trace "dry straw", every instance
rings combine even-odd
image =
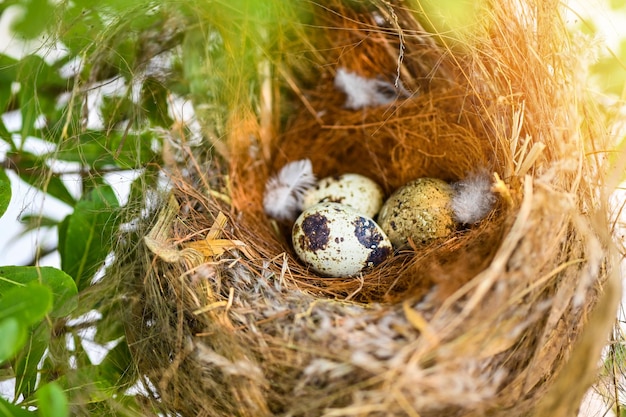
[[[230,107],[225,127],[226,139],[216,149],[223,154],[206,161],[188,154],[187,177],[173,165],[168,168],[175,188],[144,237],[133,244],[113,270],[122,291],[129,295],[126,330],[138,371],[155,390],[151,408],[186,416],[572,416],[594,376],[599,354],[613,321],[619,291],[607,223],[603,150],[608,149],[606,127],[595,122],[595,109],[585,93],[585,67],[579,48],[585,47],[569,35],[560,19],[557,0],[498,0],[479,14],[475,27],[460,40],[423,30],[428,22],[415,1],[330,2],[302,3],[301,21],[292,21],[291,36],[278,37],[258,62],[259,79],[254,97]],[[317,177],[352,171],[379,181],[387,194],[412,179],[428,175],[453,182],[480,168],[493,172],[498,201],[493,211],[480,223],[429,246],[407,249],[362,277],[337,279],[316,276],[297,260],[289,244],[289,224],[272,221],[263,212],[264,183],[287,162],[309,157]],[[397,97],[388,105],[351,109],[334,82],[338,69],[399,86]]]

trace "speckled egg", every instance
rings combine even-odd
[[[361,214],[351,206],[330,202],[318,204],[303,211],[296,221],[293,227],[292,240],[295,251],[299,258],[317,272],[326,276],[341,277],[354,276],[371,268],[381,263],[393,254],[393,248],[389,239],[374,220]]]
[[[308,190],[304,197],[302,208],[306,209],[322,202],[332,202],[344,204],[352,207],[363,215],[370,217],[374,217],[381,208],[383,200],[383,192],[380,186],[372,180],[362,175],[351,173],[347,173],[341,175],[324,178],[318,181],[317,185]]]
[[[405,185],[394,192],[386,201],[380,211],[378,218],[378,222],[383,231],[387,234],[393,245],[397,248],[407,245],[409,237],[417,245],[429,243],[435,239],[447,236],[455,230],[455,224],[451,207],[451,201],[453,194],[453,189],[449,184],[442,180],[434,178],[420,178]]]

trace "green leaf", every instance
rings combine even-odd
[[[143,83],[141,101],[142,99],[142,106],[151,121],[157,125],[162,126],[172,126],[173,121],[168,114],[168,91],[161,81],[149,76]]]
[[[25,398],[29,398],[34,393],[37,382],[39,364],[49,345],[50,345],[51,331],[50,327],[47,321],[42,321],[30,334],[26,344],[26,348],[19,352],[16,359],[14,367],[16,379],[15,386],[15,398],[21,395]]]
[[[117,389],[109,385],[108,381],[101,377],[99,365],[88,365],[79,367],[73,372],[61,376],[57,381],[68,393],[70,402],[80,401],[81,404],[90,403],[96,403],[102,401],[110,400],[113,395],[117,394]],[[75,388],[80,386],[80,391]]]
[[[43,159],[31,153],[23,151],[17,152],[7,152],[5,156],[16,167],[15,170],[22,180],[36,188],[50,195],[71,206],[75,205],[76,201],[63,182],[59,177],[51,173],[49,168]]]
[[[125,329],[123,321],[119,318],[119,312],[124,310],[124,306],[120,305],[119,300],[113,303],[105,305],[100,311],[102,313],[102,317],[97,325],[97,331],[94,337],[95,342],[103,345],[113,341],[118,340],[125,336]]]
[[[123,0],[104,0],[102,3],[111,8],[117,13],[124,14],[134,9],[135,5],[145,3],[144,1],[130,2]]]
[[[61,160],[80,163],[98,169],[116,167],[123,169],[133,169],[140,168],[154,160],[156,155],[152,149],[152,141],[155,135],[150,132],[136,134],[113,131],[107,133],[100,131],[90,131],[77,135],[66,142],[62,148],[44,156],[44,158],[53,158]]]
[[[70,217],[71,219],[71,214],[65,217],[59,224],[57,229],[58,233],[58,249],[61,261],[65,256],[65,251],[67,231],[69,225]]]
[[[109,61],[115,70],[116,74],[119,74],[126,79],[132,79],[135,75],[135,70],[137,58],[137,45],[136,36],[131,32],[125,34],[123,38],[119,39],[115,47],[115,53],[110,54]]]
[[[31,282],[23,286],[15,286],[7,288],[0,294],[0,320],[8,318],[14,318],[21,324],[27,326],[34,325],[40,321],[49,313],[52,308],[53,297],[50,288],[36,282]]]
[[[17,352],[22,348],[26,341],[27,333],[25,326],[23,326],[14,318],[10,317],[0,321],[0,341],[0,364],[14,357]]]
[[[7,209],[10,202],[12,193],[10,181],[4,170],[0,167],[0,218],[5,213]]]
[[[17,353],[14,367],[15,373],[15,397],[22,395],[27,399],[34,390],[37,379],[37,366],[49,343],[50,331],[47,321],[42,320],[50,311],[52,307],[52,292],[50,288],[36,282],[30,282],[23,286],[17,285],[10,286],[2,291],[0,301],[0,322],[9,317],[14,320],[25,330],[36,324],[40,323],[30,334],[24,348]]]
[[[131,353],[125,340],[121,340],[114,348],[109,351],[99,367],[101,379],[107,381],[109,386],[118,391],[123,392],[128,388],[136,381],[136,377],[133,371],[133,363]]]
[[[73,277],[79,291],[87,287],[96,272],[102,265],[106,257],[110,253],[112,246],[112,237],[115,230],[117,220],[116,216],[119,205],[113,189],[108,186],[99,186],[88,193],[76,204],[75,211],[70,216],[64,238],[64,248],[60,252],[62,256],[61,261],[62,269]]]
[[[26,410],[20,407],[14,405],[8,402],[0,396],[0,414],[4,417],[38,417],[37,413]]]
[[[106,122],[106,128],[110,130],[127,120],[132,120],[140,110],[138,104],[134,103],[132,99],[129,95],[122,97],[103,97],[101,108],[100,108],[103,118]]]
[[[17,60],[4,54],[0,54],[0,114],[9,110],[10,104],[13,99],[12,84],[17,78]]]
[[[46,0],[27,0],[20,2],[25,8],[25,14],[17,19],[12,26],[12,30],[27,39],[33,39],[40,35],[52,22],[52,18],[55,16],[54,11],[54,7]]]
[[[77,287],[71,276],[60,270],[52,267],[18,266],[0,266],[0,296],[4,293],[12,288],[16,288],[23,287],[30,283],[34,283],[38,282],[45,285],[52,291],[53,297],[53,307],[50,313],[51,317],[62,317],[68,315],[76,308],[78,303],[77,296]]]
[[[4,140],[7,144],[8,143],[12,150],[18,149],[17,148],[11,134],[6,127],[3,120],[0,117],[0,139]]]
[[[104,26],[96,5],[93,1],[88,5],[81,5],[80,2],[64,3],[66,7],[62,10],[63,18],[60,22],[61,27],[58,32],[61,37],[60,41],[69,48],[71,55],[79,55],[92,45],[97,36],[102,34]]]
[[[20,82],[20,90],[18,94],[19,106],[22,117],[22,127],[21,134],[24,139],[36,133],[35,122],[41,114],[48,115],[56,111],[56,101],[59,94],[68,90],[67,81],[60,77],[57,70],[53,67],[47,64],[43,58],[35,54],[24,57],[19,63],[18,81]]]
[[[33,215],[28,214],[22,215],[19,219],[20,223],[24,225],[24,227],[17,236],[25,236],[30,232],[34,230],[40,230],[45,228],[49,228],[58,227],[60,222],[53,218],[41,215]]]
[[[39,415],[42,417],[65,417],[69,416],[69,410],[68,401],[63,391],[59,385],[53,382],[40,387],[37,391],[36,395],[38,402]]]

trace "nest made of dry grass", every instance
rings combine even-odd
[[[577,48],[560,21],[557,1],[502,0],[493,5],[470,42],[460,49],[425,31],[408,2],[372,2],[360,7],[336,0],[323,4],[307,3],[313,17],[274,68],[280,82],[272,108],[238,108],[230,114],[225,164],[194,160],[195,174],[190,177],[172,172],[175,199],[167,200],[145,238],[119,259],[115,275],[123,278],[122,288],[132,295],[126,325],[138,372],[149,380],[158,397],[150,407],[185,416],[397,416],[571,415],[593,375],[593,366],[613,318],[614,291],[603,291],[612,270],[603,193],[603,165],[599,151],[606,148],[604,127],[594,124],[584,91],[584,62],[577,61]],[[388,193],[413,178],[431,176],[456,181],[478,167],[494,172],[499,203],[484,222],[429,246],[405,251],[364,276],[352,279],[320,278],[297,261],[289,244],[289,225],[274,222],[264,214],[262,203],[265,182],[284,162],[309,157],[318,177],[355,171],[377,180]],[[399,78],[411,94],[388,105],[356,111],[343,108],[344,96],[333,87],[334,73],[340,66],[368,77]],[[591,334],[581,337],[595,307],[601,312]],[[574,343],[581,339],[584,349],[575,367],[570,360]],[[579,372],[564,395],[558,377]],[[377,23],[374,13],[385,18],[386,24]]]

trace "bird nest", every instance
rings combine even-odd
[[[585,62],[579,58],[578,43],[566,33],[555,1],[500,0],[481,13],[472,30],[454,39],[428,28],[428,15],[411,1],[303,3],[302,21],[292,21],[293,33],[281,40],[280,53],[259,62],[257,94],[249,104],[229,107],[224,140],[215,143],[212,157],[190,156],[184,168],[169,166],[172,190],[146,228],[138,230],[110,272],[131,301],[125,315],[126,334],[139,374],[147,379],[155,397],[150,408],[184,416],[449,416],[572,415],[594,374],[595,363],[613,317],[614,292],[606,290],[612,270],[603,188],[605,128],[594,121],[593,110],[584,90]],[[266,182],[287,163],[308,158],[317,177],[356,172],[378,181],[386,195],[413,179],[427,176],[455,182],[478,170],[489,173],[496,202],[482,222],[460,227],[447,238],[397,251],[390,259],[357,277],[320,277],[298,260],[290,243],[290,223],[269,218],[262,207]],[[348,73],[365,86],[364,99],[336,81]]]

